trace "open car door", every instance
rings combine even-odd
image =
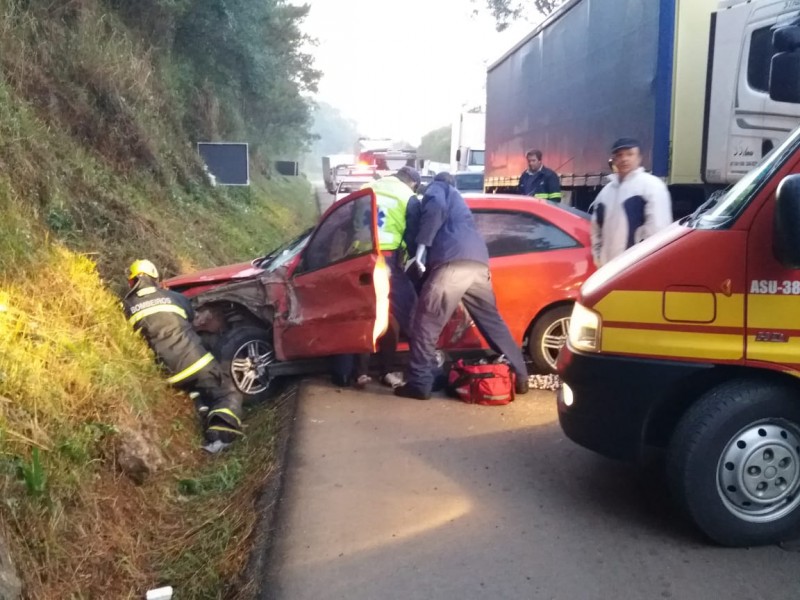
[[[287,283],[287,311],[275,316],[274,327],[276,350],[286,360],[343,354],[373,352],[378,338],[387,329],[389,306],[389,273],[378,245],[376,198],[371,189],[365,189],[354,193],[333,206],[326,214],[312,235]]]

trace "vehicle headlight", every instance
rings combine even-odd
[[[585,307],[578,303],[574,304],[569,327],[568,336],[570,347],[578,351],[591,352],[596,352],[600,350],[601,318],[599,314]]]

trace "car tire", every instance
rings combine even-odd
[[[230,375],[235,385],[244,397],[245,401],[261,401],[268,397],[272,382],[266,376],[264,369],[266,365],[275,361],[275,357],[271,331],[251,325],[233,329],[221,335],[213,353],[220,362],[224,372]]]
[[[555,362],[561,349],[566,342],[567,331],[572,310],[572,305],[562,305],[548,310],[537,319],[528,338],[528,353],[537,373],[546,374],[556,373]]]
[[[667,476],[673,496],[682,509],[706,536],[723,546],[746,546],[776,543],[793,537],[800,529],[800,406],[792,389],[765,381],[735,380],[721,385],[709,391],[684,415],[672,437],[667,456]]]

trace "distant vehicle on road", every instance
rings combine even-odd
[[[349,176],[342,179],[337,186],[335,200],[338,201],[359,190],[367,184],[378,178],[371,176],[365,175],[363,176]]]
[[[325,186],[329,193],[333,194],[335,191],[335,173],[343,166],[352,165],[354,161],[352,154],[336,154],[338,155],[322,156],[322,169]]]
[[[370,352],[386,320],[385,292],[388,288],[388,276],[377,246],[377,211],[371,190],[358,190],[331,206],[317,226],[275,251],[253,261],[179,276],[166,281],[165,285],[191,298],[199,316],[195,325],[214,354],[229,368],[238,388],[249,397],[265,394],[273,378],[282,374],[307,372],[307,360],[339,354]],[[517,342],[526,349],[538,372],[553,372],[558,354],[565,341],[573,303],[583,282],[594,269],[591,257],[588,214],[530,197],[478,194],[465,196],[488,248],[498,307]],[[439,347],[452,355],[487,348],[464,309],[457,311],[440,338]]]

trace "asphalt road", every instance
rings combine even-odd
[[[459,599],[482,598],[590,600],[672,598],[679,599],[774,600],[800,597],[800,554],[779,548],[725,549],[710,545],[674,511],[657,467],[647,470],[607,460],[573,444],[564,437],[557,423],[554,394],[535,391],[506,407],[478,407],[443,398],[425,402],[397,398],[375,383],[365,391],[341,390],[321,379],[305,382],[301,392],[267,587],[268,597],[280,599]],[[317,186],[321,212],[333,198]]]
[[[711,546],[673,511],[660,477],[634,467],[604,459],[567,441],[557,424],[554,394],[535,391],[506,407],[479,407],[441,398],[425,402],[400,399],[375,383],[365,391],[339,390],[320,378],[303,384],[269,576],[269,597],[284,599],[378,599],[469,598],[558,599],[776,599],[800,597],[800,555],[777,547],[726,549]]]

